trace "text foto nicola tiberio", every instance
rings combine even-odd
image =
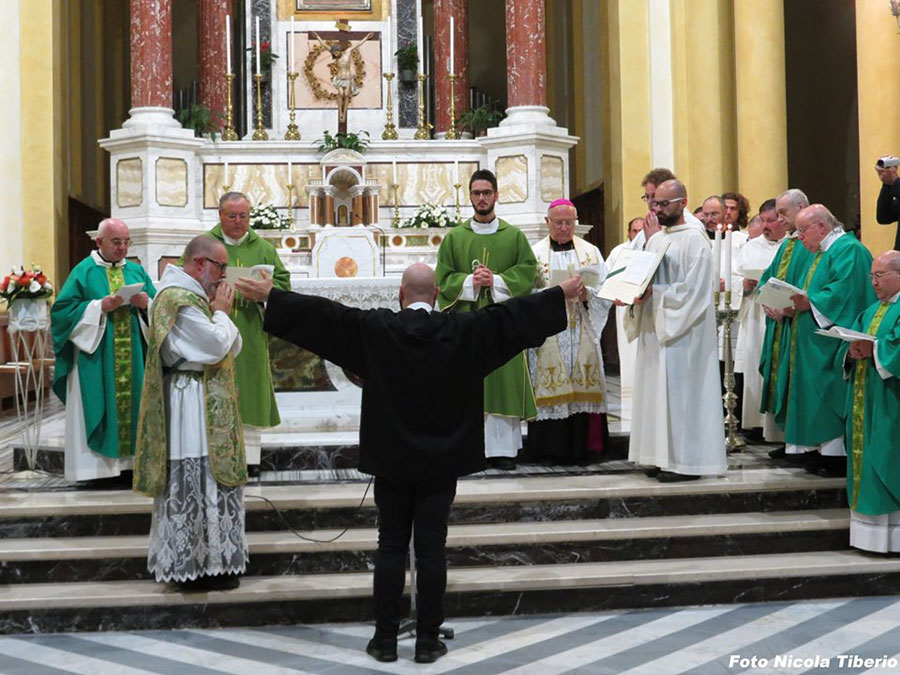
[[[829,657],[819,655],[809,656],[800,656],[789,654],[782,654],[771,657],[745,656],[738,654],[732,654],[729,658],[728,668],[765,668],[769,667],[780,668],[820,668],[824,669],[835,668],[897,669],[900,664],[900,659],[892,656],[870,657],[864,657],[854,654],[841,654]]]

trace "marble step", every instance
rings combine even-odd
[[[460,481],[450,521],[456,524],[643,517],[716,513],[845,508],[845,479],[823,479],[791,467],[730,471],[726,476],[665,485],[636,472],[596,475],[467,478]],[[8,491],[0,494],[0,540],[9,538],[143,535],[149,532],[151,500],[131,491],[69,491],[47,492]],[[364,482],[267,486],[251,485],[245,489],[248,532],[285,530],[285,516],[295,530],[354,527],[374,527],[376,515],[371,491]]]
[[[573,564],[456,568],[448,572],[447,617],[568,611],[763,600],[897,594],[900,590],[900,559],[845,550],[702,558],[627,561]],[[239,588],[231,591],[185,593],[152,581],[89,582],[8,585],[0,593],[0,633],[83,631],[114,628],[124,630],[371,620],[371,572],[245,578]]]
[[[783,552],[845,549],[848,545],[849,518],[847,509],[830,510],[669,516],[642,518],[461,525],[448,528],[448,562],[451,567],[482,565],[528,565],[570,562],[602,562],[614,560],[742,555],[768,549]],[[116,537],[40,538],[0,540],[0,584],[19,583],[126,580],[150,578],[146,568],[148,541],[147,534]],[[356,571],[372,570],[378,530],[367,528],[347,530],[318,530],[298,532],[305,540],[288,531],[247,533],[250,556],[248,576],[319,573],[327,570]]]

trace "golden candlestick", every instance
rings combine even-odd
[[[387,82],[386,120],[386,122],[382,136],[382,140],[398,140],[398,134],[393,121],[393,107],[392,98],[391,81],[394,77],[394,73],[388,72],[383,75]]]
[[[394,204],[394,215],[392,221],[392,225],[395,227],[399,227],[400,223],[399,206],[398,199],[399,201],[398,194],[399,184],[394,183],[390,186],[393,192],[394,198],[393,200]]]
[[[426,74],[418,74],[418,119],[417,130],[414,136],[415,140],[428,140],[430,137],[430,130],[433,126],[425,120],[424,85]]]
[[[233,107],[232,96],[233,82],[235,75],[232,73],[226,73],[225,75],[227,82],[226,117],[225,124],[222,135],[223,141],[235,141],[239,139],[233,124]]]
[[[288,191],[288,209],[291,221],[292,228],[294,228],[294,204],[293,191],[295,186],[291,181],[285,186]],[[292,178],[289,176],[289,181]]]
[[[252,140],[257,141],[264,140],[268,140],[268,135],[266,130],[263,125],[263,119],[261,93],[262,74],[259,74],[252,75],[256,85],[257,113],[257,121],[254,132],[252,136]]]
[[[450,85],[450,108],[449,112],[450,116],[450,126],[445,135],[445,139],[452,140],[456,140],[460,138],[460,134],[456,127],[455,112],[455,82],[458,76],[453,73],[449,73]]]
[[[294,72],[288,72],[289,82],[289,99],[290,121],[285,134],[284,139],[298,141],[302,139],[295,121],[295,81],[300,73]]]
[[[461,220],[461,209],[459,192],[461,185],[458,181],[453,185],[455,192],[455,204],[456,220],[459,221]]]

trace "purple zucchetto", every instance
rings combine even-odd
[[[548,210],[558,206],[566,205],[575,208],[574,203],[570,200],[565,198],[561,198],[553,201],[548,208]]]

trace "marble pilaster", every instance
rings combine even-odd
[[[224,74],[226,70],[226,42],[225,27],[226,16],[232,16],[232,41],[235,35],[232,0],[197,0],[198,61],[199,103],[206,106],[212,111],[224,114],[226,106],[227,84]]]
[[[544,0],[506,0],[507,80],[508,102],[507,118],[500,124],[513,125],[525,123],[555,125],[548,115],[546,85],[547,70],[546,59],[546,33]]]
[[[396,27],[396,44],[398,48],[410,43],[417,43],[417,16],[418,0],[395,0],[396,19],[394,23]],[[398,82],[397,88],[398,96],[397,106],[399,127],[410,128],[415,128],[417,123],[417,91],[415,86],[403,84]],[[420,61],[423,56],[420,49]]]
[[[449,77],[450,41],[450,17],[454,18],[454,71],[457,75],[453,94],[457,118],[468,108],[468,33],[467,12],[468,0],[434,0],[435,48],[435,63],[433,75],[435,79],[436,99],[435,111],[436,115],[436,132],[446,132],[450,126],[450,109],[451,85]]]
[[[173,75],[172,58],[172,0],[130,0],[131,108],[129,112],[130,117],[122,127],[137,127],[156,126],[181,127],[173,117],[172,100]]]

